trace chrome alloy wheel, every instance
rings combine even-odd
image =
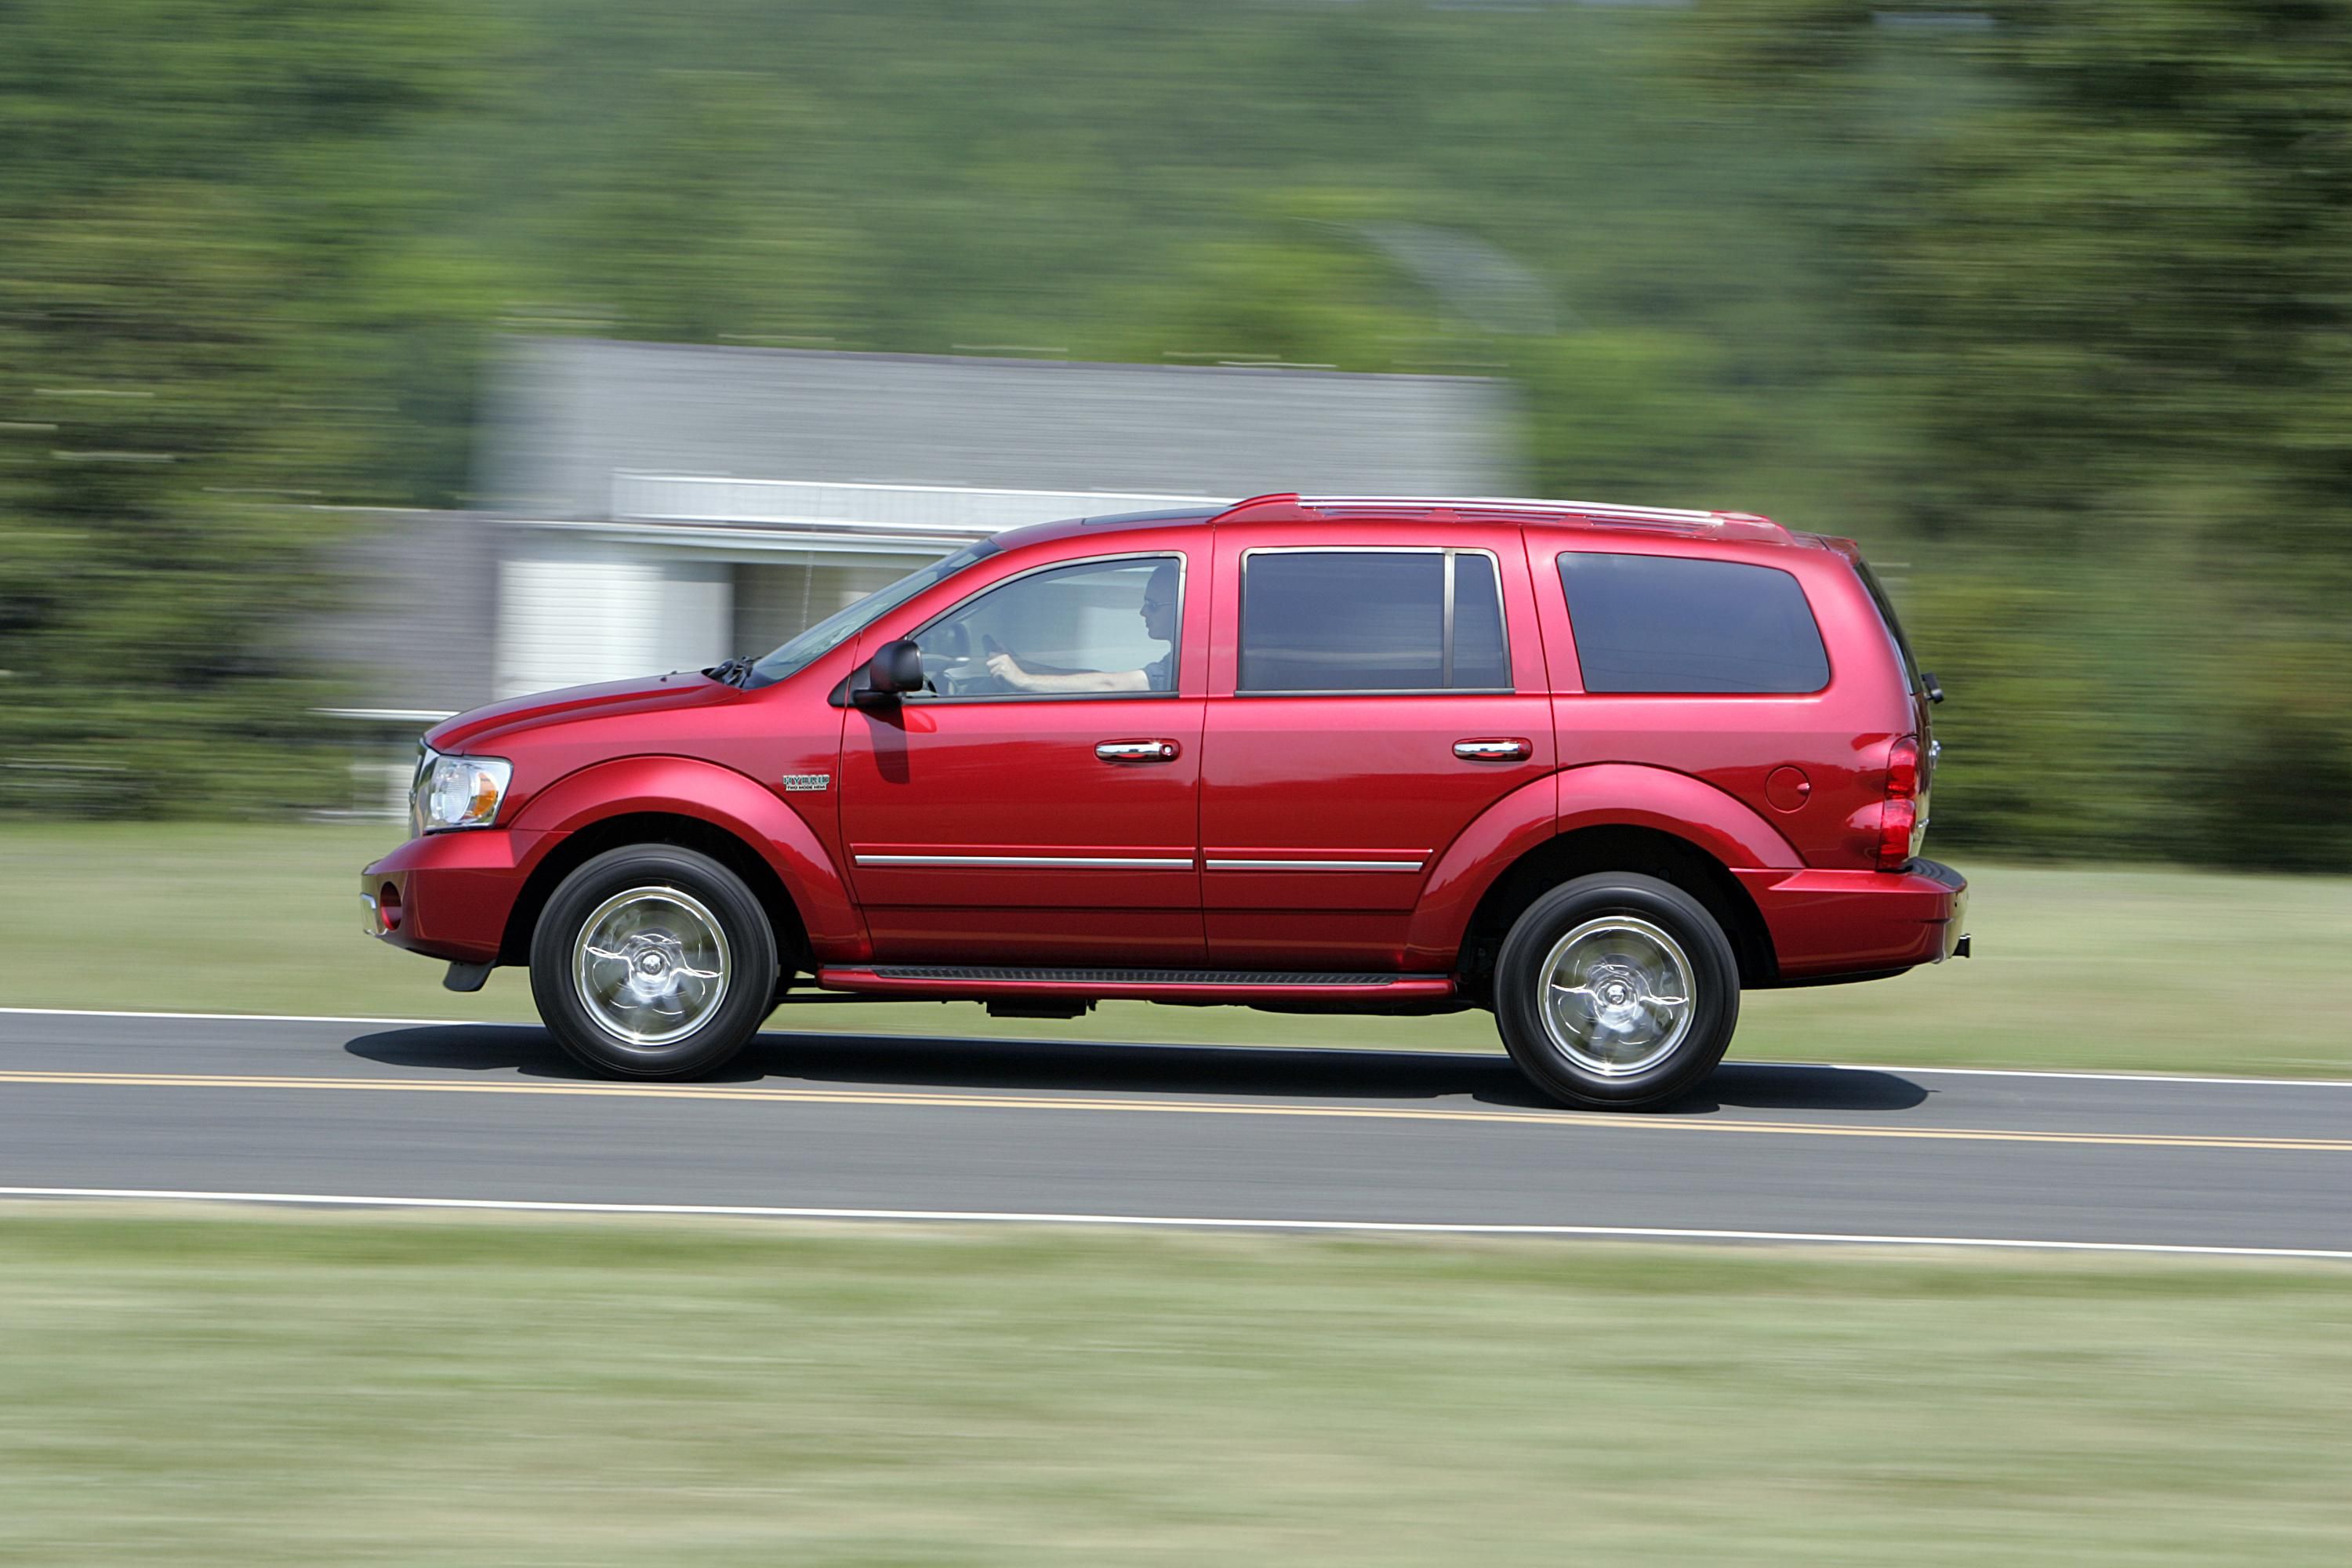
[[[1583,1070],[1603,1077],[1621,1078],[1640,1075],[1671,1056],[1689,1033],[1694,1020],[1694,973],[1690,960],[1674,938],[1658,926],[1629,915],[1608,915],[1580,923],[1555,944],[1539,970],[1544,984],[1538,1010],[1552,1042]]]
[[[618,1039],[640,1047],[667,1046],[687,1037],[710,1020],[728,993],[730,952],[719,921],[706,905],[677,889],[645,886],[620,892],[599,905],[583,924],[572,953],[572,981],[581,1004],[600,1028]]]

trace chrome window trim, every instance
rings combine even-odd
[[[987,702],[1171,699],[1181,696],[1181,671],[1189,563],[1186,552],[1171,548],[1076,557],[1044,563],[1012,574],[970,594],[901,637],[911,640],[993,592],[1032,576],[1055,571],[1129,561],[1173,560],[1179,567],[1177,622],[1170,646],[1171,689],[1166,691],[1045,692],[986,693],[960,698],[924,691],[900,693],[901,701],[928,705],[959,705]]]
[[[929,693],[901,693],[901,700],[922,705],[960,705],[1048,700],[1057,701],[1144,700],[1166,700],[1181,696],[1182,692],[1145,689],[1133,691],[1041,692],[988,693],[958,697]]]
[[[1517,695],[1516,687],[1471,687],[1425,688],[1382,688],[1237,689],[1234,696],[1252,699],[1378,697],[1416,696],[1454,697],[1482,695]]]
[[[1234,697],[1431,696],[1516,695],[1516,661],[1512,654],[1509,622],[1497,551],[1484,546],[1304,544],[1246,547],[1241,553],[1234,649]],[[1243,639],[1246,626],[1249,562],[1257,555],[1300,553],[1439,554],[1444,557],[1442,620],[1441,679],[1450,682],[1452,675],[1455,574],[1453,558],[1470,552],[1489,560],[1505,661],[1512,669],[1513,684],[1497,687],[1345,688],[1341,689],[1244,688],[1239,681],[1245,648]]]

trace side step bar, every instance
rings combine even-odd
[[[1450,975],[1339,972],[1284,972],[1175,969],[886,964],[823,968],[816,981],[824,989],[923,999],[988,1000],[1011,997],[1262,1002],[1452,996],[1454,985]]]

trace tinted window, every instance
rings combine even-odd
[[[1455,553],[1454,647],[1451,686],[1472,688],[1507,688],[1511,684],[1499,595],[1493,562],[1482,553]]]
[[[1508,687],[1508,668],[1492,563],[1481,554],[1432,551],[1412,552],[1256,552],[1244,560],[1239,686],[1243,691],[1433,690],[1470,687]],[[1449,556],[1453,563],[1453,646],[1447,644]]]
[[[1591,692],[1719,692],[1787,694],[1818,691],[1829,682],[1828,660],[1816,623],[1795,576],[1773,568],[1710,560],[1626,554],[1570,553],[1559,560],[1584,687]]]

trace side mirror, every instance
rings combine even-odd
[[[859,706],[881,705],[895,701],[905,692],[920,690],[925,683],[919,646],[911,640],[901,639],[884,645],[868,662],[864,686],[852,689],[851,700]]]

